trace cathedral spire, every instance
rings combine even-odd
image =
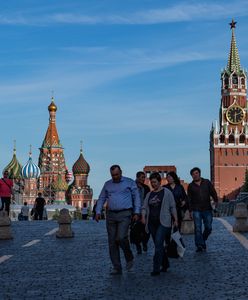
[[[231,44],[229,56],[228,60],[227,69],[231,72],[236,71],[238,74],[241,68],[240,64],[240,60],[238,52],[238,47],[237,49],[235,34],[236,23],[232,18],[232,22],[228,24],[231,26],[232,34]]]
[[[49,104],[48,109],[50,117],[49,120],[49,125],[47,130],[46,135],[43,142],[42,147],[50,148],[51,147],[62,147],[60,143],[58,134],[56,126],[56,115],[57,107],[54,101],[54,99],[52,95],[50,106]]]

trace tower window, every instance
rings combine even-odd
[[[232,78],[232,83],[234,84],[238,84],[238,78],[236,74],[234,74]]]
[[[235,177],[235,181],[237,181],[237,177]]]
[[[225,77],[224,81],[224,85],[225,89],[227,89],[229,84],[229,78],[227,77]]]
[[[245,85],[245,79],[243,78],[241,78],[241,84],[244,85]]]

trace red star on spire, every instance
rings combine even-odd
[[[231,30],[233,28],[236,28],[236,23],[238,23],[234,21],[234,20],[233,18],[231,23],[228,24],[231,26]]]

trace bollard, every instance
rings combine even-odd
[[[60,212],[58,219],[59,228],[56,234],[56,237],[59,238],[69,238],[74,237],[74,234],[71,228],[71,222],[72,222],[71,218],[69,214],[69,210],[64,208],[65,209],[61,209]]]
[[[185,213],[185,215],[182,222],[181,227],[181,233],[184,234],[194,234],[194,222],[190,217],[188,209]]]
[[[245,203],[238,203],[236,206],[235,211],[234,209],[235,222],[233,226],[233,231],[236,232],[247,232],[248,230],[248,225],[247,218],[248,216],[247,207]]]
[[[6,211],[0,211],[0,240],[4,240],[13,239],[12,233],[11,230],[11,221]]]

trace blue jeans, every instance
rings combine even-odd
[[[156,272],[160,272],[160,268],[163,264],[166,259],[168,261],[167,255],[165,251],[164,245],[164,241],[167,240],[171,233],[171,227],[165,227],[158,222],[157,224],[156,224],[152,222],[148,222],[149,233],[150,232],[151,233],[155,247],[155,251],[153,259],[153,271]]]
[[[207,210],[209,211],[193,211],[193,215],[195,230],[195,243],[196,247],[199,247],[206,248],[206,244],[205,242],[210,234],[212,230],[212,221],[213,219],[211,210]],[[202,233],[202,221],[204,225],[204,230]]]

